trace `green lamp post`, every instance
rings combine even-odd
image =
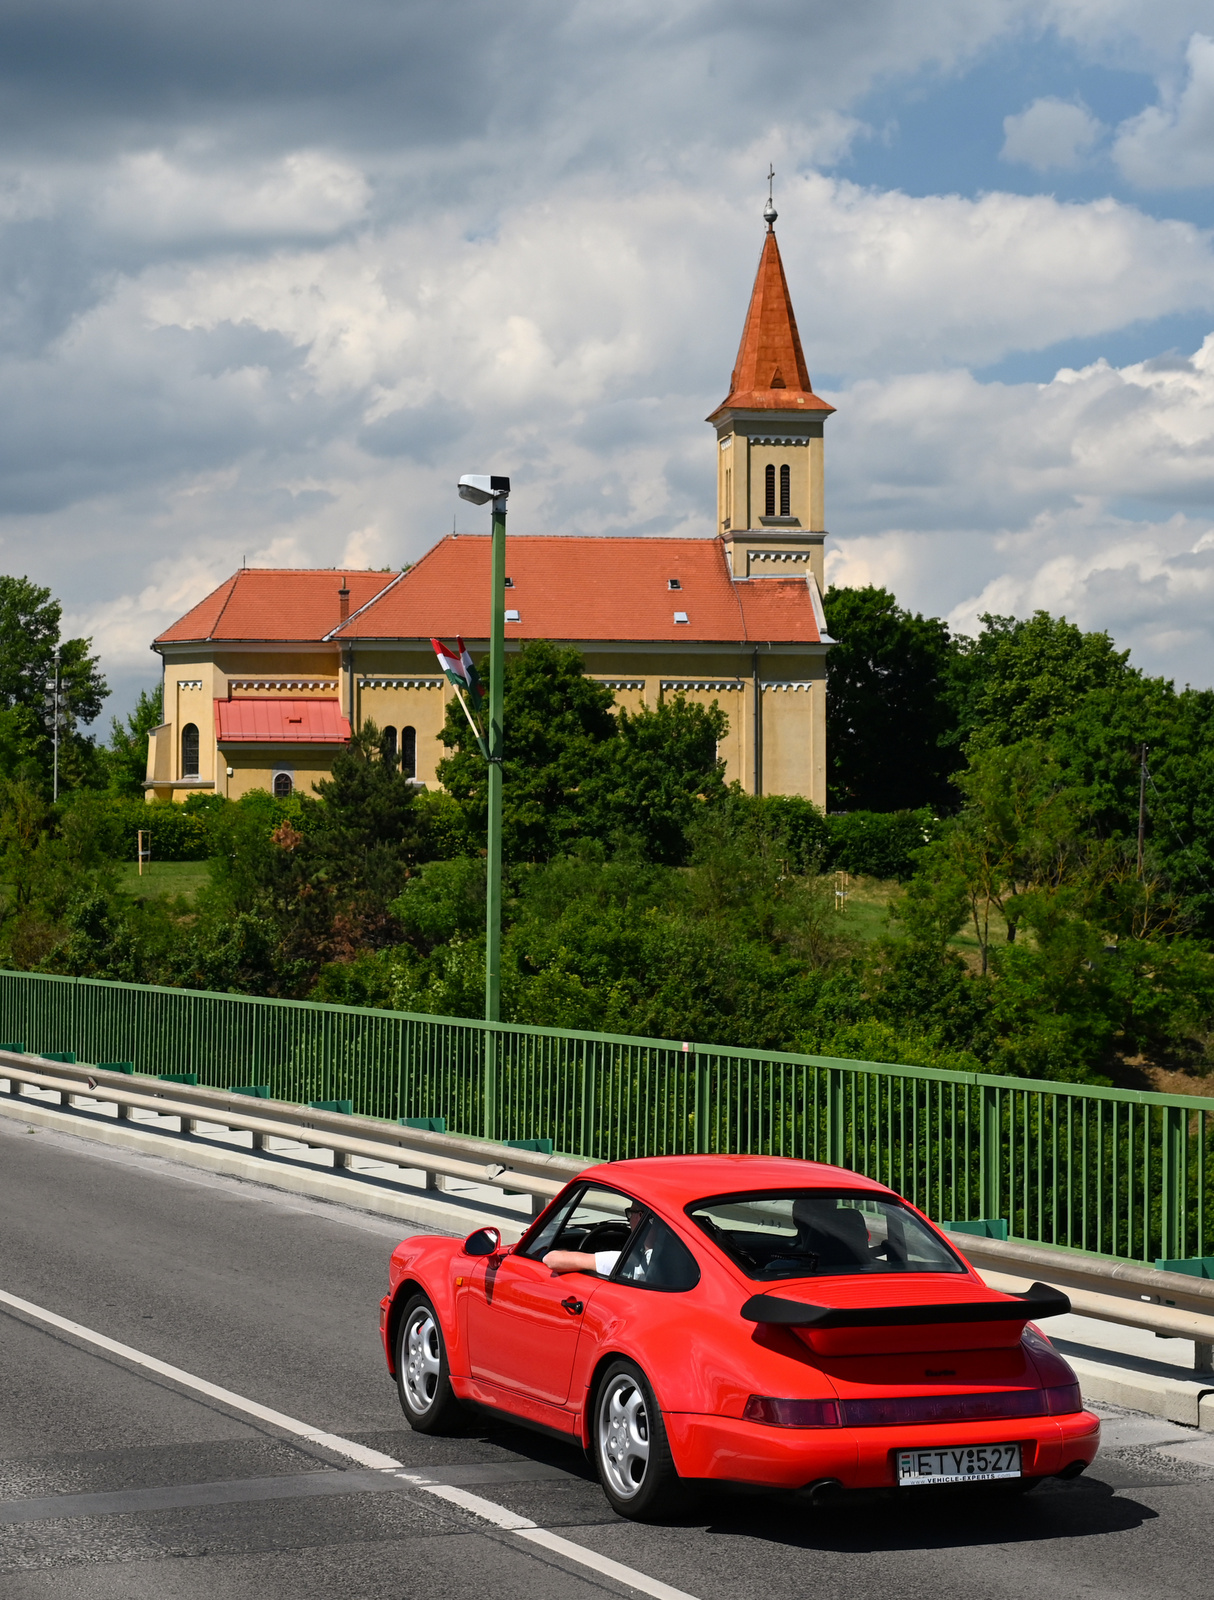
[[[490,671],[487,751],[488,767],[488,802],[485,1021],[500,1021],[500,945],[501,941],[502,823],[505,584],[505,532],[507,500],[511,486],[508,476],[466,475],[459,480],[458,490],[460,497],[475,504],[492,504]],[[488,1092],[484,1106],[487,1132],[496,1118]]]

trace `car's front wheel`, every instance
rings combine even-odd
[[[613,1362],[603,1374],[596,1392],[592,1433],[592,1453],[603,1491],[616,1514],[635,1520],[658,1520],[686,1510],[691,1498],[688,1485],[677,1475],[662,1420],[653,1393],[640,1367],[624,1359]]]
[[[404,1308],[398,1327],[396,1350],[396,1369],[398,1390],[403,1411],[412,1429],[423,1433],[442,1434],[458,1431],[464,1419],[464,1410],[451,1387],[445,1344],[438,1316],[428,1297],[418,1291],[411,1297]]]

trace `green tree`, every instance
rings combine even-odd
[[[831,809],[891,811],[923,807],[950,807],[956,800],[946,780],[959,763],[955,747],[956,715],[951,667],[956,648],[945,623],[900,609],[890,591],[869,585],[861,588],[830,587],[824,601],[827,628],[837,642],[827,655],[827,728],[828,796]]]
[[[612,690],[585,675],[583,658],[576,649],[531,640],[507,658],[504,688],[503,854],[506,861],[543,861],[559,853],[584,833],[588,796],[599,793],[610,746],[616,737]],[[487,825],[487,779],[485,762],[456,700],[448,703],[446,724],[439,738],[452,753],[438,764],[438,778],[463,807],[471,837],[483,846]],[[480,670],[488,690],[488,665]]]
[[[617,738],[611,743],[586,820],[586,833],[604,839],[636,839],[646,859],[678,866],[687,860],[689,831],[703,807],[719,805],[725,798],[724,763],[717,756],[718,744],[728,730],[728,719],[715,701],[707,707],[677,694],[654,707],[644,706],[634,714],[622,708],[616,718]]]
[[[163,722],[162,685],[150,691],[141,691],[134,709],[123,722],[116,717],[112,718],[109,744],[105,754],[105,763],[111,789],[122,795],[142,797],[147,770],[148,739],[151,731]]]
[[[1101,688],[1122,693],[1141,677],[1128,663],[1129,651],[1118,652],[1107,632],[1086,633],[1065,619],[1038,610],[1030,619],[984,614],[979,638],[962,642],[952,672],[959,709],[958,738],[976,749],[1011,745],[1027,739],[1048,739],[1085,696]]]
[[[1148,877],[1165,881],[1178,899],[1191,928],[1207,938],[1214,937],[1214,691],[1176,690],[1170,681],[1134,675],[1116,686],[1096,689],[1081,698],[1061,720],[1050,740],[1051,749],[1085,804],[1101,837],[1124,844],[1136,858],[1142,750],[1146,745],[1145,837]]]
[[[280,801],[263,790],[208,818],[208,831],[213,843],[212,888],[201,896],[201,923],[213,930],[211,961],[231,960],[233,984],[239,980],[241,949],[221,937],[222,924],[244,917],[244,945],[260,972],[269,967],[274,992],[296,996],[308,992],[326,962],[350,961],[363,952],[399,943],[403,932],[390,908],[426,850],[416,791],[375,726],[368,722],[333,759],[330,777],[317,784],[317,798],[297,794]]]
[[[91,640],[60,638],[61,607],[48,590],[24,577],[0,576],[0,760],[6,763],[2,775],[47,779],[51,764],[53,710],[47,699],[55,681],[55,646],[60,648],[61,778],[69,788],[96,778],[92,741],[77,732],[77,724],[93,722],[109,692],[95,656],[89,655]]]

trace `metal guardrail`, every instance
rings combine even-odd
[[[1068,1251],[960,1234],[953,1236],[953,1242],[994,1287],[1003,1288],[1029,1280],[1043,1281],[1068,1293],[1075,1314],[1153,1332],[1161,1336],[1194,1340],[1196,1372],[1214,1373],[1214,1282],[1183,1273],[1157,1270]]]
[[[424,1171],[428,1188],[439,1188],[444,1176],[532,1196],[534,1215],[587,1165],[575,1158],[516,1150],[498,1143],[393,1126],[363,1118],[191,1086],[146,1080],[136,1089],[130,1076],[83,1064],[53,1063],[0,1050],[0,1078],[8,1077],[11,1094],[23,1084],[58,1093],[61,1106],[81,1099],[117,1105],[120,1115],[135,1108],[177,1118],[182,1132],[193,1132],[198,1122],[252,1132],[256,1148],[269,1136],[285,1137],[309,1147],[331,1150],[337,1167],[356,1155]],[[1197,1372],[1214,1369],[1214,1282],[1056,1249],[954,1233],[953,1242],[996,1288],[1036,1279],[1067,1291],[1077,1314],[1194,1341]]]
[[[133,1060],[150,1072],[196,1072],[200,1082],[218,1090],[257,1078],[281,1101],[350,1100],[358,1114],[385,1119],[444,1116],[452,1131],[494,1140],[545,1138],[590,1160],[692,1152],[766,1153],[829,1161],[884,1181],[932,1216],[958,1219],[1005,1218],[1015,1239],[1144,1261],[1214,1255],[1214,1099],[940,1071],[936,1069],[164,988],[27,973],[0,972],[0,1040],[22,1040],[29,1051],[67,1051],[95,1060]]]
[[[61,1106],[83,1099],[118,1106],[120,1115],[135,1109],[178,1118],[181,1133],[195,1133],[197,1122],[253,1133],[254,1149],[263,1148],[266,1137],[288,1138],[307,1147],[333,1151],[336,1167],[346,1166],[352,1155],[424,1171],[427,1188],[440,1189],[439,1178],[448,1177],[532,1195],[537,1212],[588,1164],[567,1158],[515,1150],[503,1145],[453,1138],[424,1130],[398,1128],[368,1119],[176,1084],[152,1087],[159,1080],[146,1080],[146,1086],[132,1088],[132,1077],[83,1064],[50,1063],[0,1050],[0,1078],[8,1078],[11,1093],[19,1094],[21,1084],[58,1093]]]

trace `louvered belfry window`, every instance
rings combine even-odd
[[[776,512],[775,468],[773,464],[767,464],[765,471],[765,515],[774,516]]]
[[[780,514],[783,518],[791,515],[791,508],[790,468],[787,463],[780,466]]]

